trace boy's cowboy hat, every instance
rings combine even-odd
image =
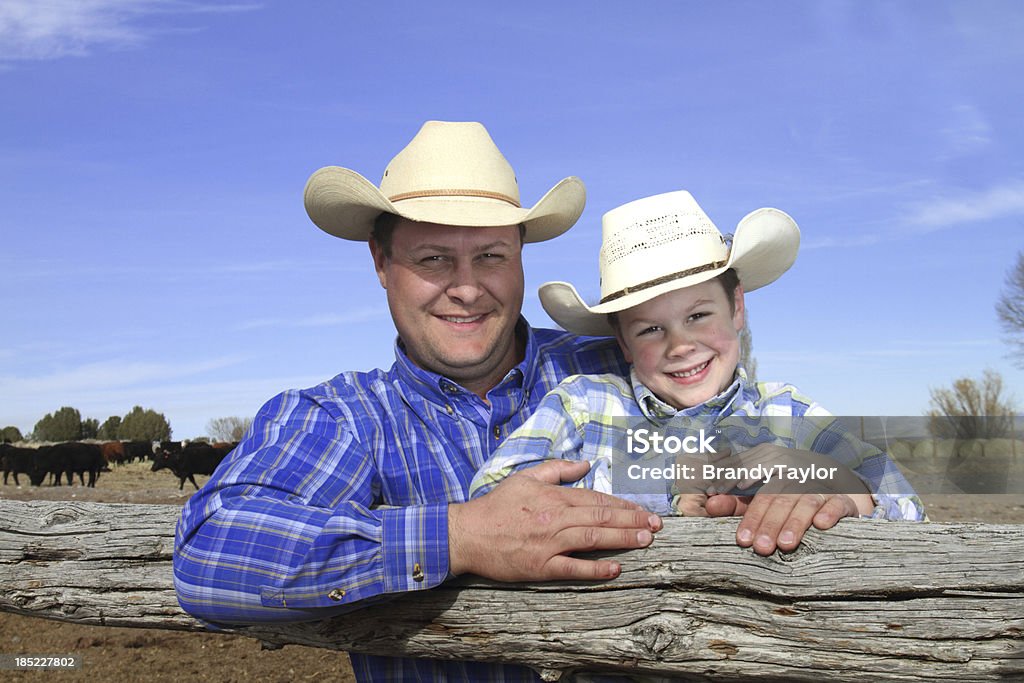
[[[544,310],[564,329],[582,335],[612,335],[614,331],[606,315],[627,309],[666,293],[712,279],[729,268],[734,268],[745,291],[750,291],[773,282],[794,263],[798,250],[800,235],[798,227],[790,216],[775,208],[763,208],[751,212],[740,221],[730,244],[700,207],[689,192],[677,191],[633,201],[607,212],[602,219],[602,245],[599,258],[601,301],[589,307],[570,283],[550,282],[541,286],[539,293]]]
[[[585,189],[580,178],[568,177],[557,183],[533,208],[522,208],[514,171],[481,123],[427,121],[408,145],[391,160],[378,187],[354,171],[334,166],[319,169],[308,179],[304,194],[305,207],[312,221],[324,231],[341,238],[362,241],[369,239],[376,217],[385,212],[415,221],[458,226],[484,227],[526,224],[525,243],[550,239],[569,229],[579,218],[585,203]]]

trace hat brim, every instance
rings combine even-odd
[[[638,282],[641,288],[603,304],[587,305],[574,286],[566,282],[548,282],[539,288],[539,297],[544,309],[552,319],[564,329],[577,334],[591,336],[611,336],[615,331],[608,321],[608,314],[623,311],[667,293],[713,279],[730,268],[734,268],[745,291],[752,291],[773,282],[792,266],[799,250],[800,234],[798,226],[788,214],[773,208],[761,208],[750,213],[738,223],[728,260],[724,266],[647,287]]]
[[[319,169],[309,178],[304,191],[304,204],[310,219],[325,232],[340,238],[368,242],[376,219],[382,213],[391,213],[413,221],[469,227],[488,227],[525,224],[524,242],[539,242],[559,236],[577,222],[585,206],[586,194],[582,181],[576,177],[565,178],[548,191],[532,208],[519,208],[499,199],[451,196],[408,199],[392,203],[375,185],[351,169],[331,166]]]

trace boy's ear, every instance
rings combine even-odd
[[[385,265],[388,259],[383,250],[375,240],[371,238],[368,242],[369,249],[374,263],[375,270],[382,288],[387,289],[387,282]]]
[[[743,327],[745,320],[745,309],[744,294],[742,285],[737,285],[734,295],[734,305],[733,318],[734,328],[738,334]]]

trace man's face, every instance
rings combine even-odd
[[[734,377],[739,355],[738,333],[743,327],[744,302],[741,288],[736,288],[735,311],[730,306],[722,285],[716,280],[711,280],[664,294],[618,314],[619,326],[617,336],[627,361],[632,363],[639,379],[662,400],[678,409],[696,406],[710,399],[728,387]]]
[[[522,306],[524,286],[519,228],[515,226],[485,228],[461,227],[415,222],[399,217],[393,233],[390,258],[384,255],[379,245],[371,241],[370,246],[379,280],[385,289],[392,318],[410,359],[420,367],[448,377],[481,396],[497,384],[520,359],[515,337],[515,328]]]

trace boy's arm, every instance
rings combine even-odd
[[[863,481],[872,497],[872,509],[866,512],[860,509],[860,516],[897,521],[926,521],[927,517],[921,500],[895,463],[887,454],[871,444],[864,442],[843,426],[841,422],[832,416],[807,415],[802,419],[803,431],[807,436],[807,449],[819,453],[825,453],[832,459],[848,467]]]
[[[544,397],[533,414],[501,444],[477,472],[470,486],[469,497],[476,498],[490,492],[501,482],[514,473],[552,459],[580,460],[583,446],[583,426],[587,417],[563,386],[559,385]],[[593,488],[594,472],[593,466],[588,473],[572,485]]]

